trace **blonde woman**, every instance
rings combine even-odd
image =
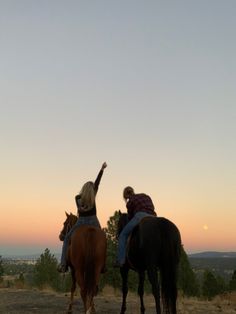
[[[102,166],[94,183],[91,181],[86,182],[83,186],[79,194],[75,198],[76,203],[77,207],[78,219],[76,223],[68,233],[65,237],[63,244],[62,250],[61,263],[58,268],[58,272],[66,272],[68,268],[67,264],[66,259],[67,250],[71,236],[75,229],[82,225],[92,225],[101,228],[99,221],[97,217],[96,201],[95,200],[98,189],[104,169],[108,166],[105,161]]]

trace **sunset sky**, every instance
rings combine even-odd
[[[167,217],[179,227],[185,249],[188,253],[208,250],[227,251],[236,251],[236,43],[236,1],[207,0],[189,1],[138,1],[69,1],[32,1],[26,0],[0,1],[0,146],[1,152],[0,175],[0,255],[40,253],[47,247],[54,252],[60,252],[61,244],[58,238],[65,216],[65,210],[76,213],[75,196],[87,180],[94,180],[103,162],[108,164],[101,182],[97,197],[98,217],[103,227],[116,210],[126,210],[122,195],[123,188],[128,185],[133,186],[136,192],[144,192],[152,197],[158,215]]]

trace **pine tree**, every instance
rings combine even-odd
[[[54,255],[51,254],[49,249],[47,248],[46,248],[43,254],[41,254],[39,259],[37,261],[35,266],[34,275],[34,279],[35,283],[39,288],[43,288],[46,284],[57,290],[59,288],[60,284],[60,277],[57,271],[57,260]]]
[[[236,271],[235,269],[231,279],[229,283],[229,287],[230,291],[236,291]]]
[[[117,225],[119,217],[119,212],[115,211],[113,216],[110,217],[107,223],[107,228],[104,228],[104,232],[106,233],[107,241],[107,254],[106,263],[108,271],[102,278],[101,282],[101,286],[103,286],[106,284],[110,285],[116,288],[121,286],[121,281],[120,274],[118,270],[113,268],[113,264],[116,258],[118,240],[117,239]]]
[[[182,291],[184,295],[189,296],[198,296],[199,294],[199,285],[197,281],[196,276],[191,266],[187,255],[182,246],[181,252],[181,256],[179,268],[178,285],[179,287]]]
[[[203,296],[209,300],[210,300],[219,293],[218,285],[217,280],[213,273],[211,271],[207,270],[206,269],[203,275],[203,277],[202,292]]]
[[[221,294],[227,291],[227,288],[224,278],[219,275],[216,276],[217,286],[217,291],[218,293],[216,294]]]

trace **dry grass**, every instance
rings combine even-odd
[[[218,296],[211,301],[201,300],[200,300],[196,298],[184,298],[180,297],[178,300],[178,314],[204,314],[202,313],[211,314],[221,313],[230,314],[236,314],[236,293],[229,293],[222,295]]]
[[[48,288],[44,291],[17,289],[0,289],[0,313],[9,314],[34,314],[38,313],[43,314],[61,314],[65,313],[69,299],[69,294],[58,294]],[[236,314],[236,293],[231,293],[218,296],[213,301],[206,301],[195,298],[184,298],[180,296],[178,299],[178,314],[215,314],[219,313],[232,314]],[[97,310],[97,314],[115,314],[119,313],[122,297],[120,291],[106,286],[103,291],[95,299],[95,306]],[[129,293],[127,299],[127,314],[139,314],[139,299],[137,294]],[[154,300],[152,295],[145,295],[144,299],[146,307],[146,314],[156,314]],[[78,292],[75,301],[74,313],[83,313],[83,307]]]

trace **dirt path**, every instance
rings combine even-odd
[[[0,313],[3,314],[65,314],[70,295],[58,294],[51,292],[42,292],[34,290],[26,290],[0,289]],[[216,300],[213,302],[206,302],[189,299],[182,299],[178,301],[178,314],[214,314],[218,313],[231,314],[236,314],[236,300]],[[106,294],[100,295],[95,298],[95,306],[98,314],[119,314],[121,302],[121,296],[112,294]],[[139,298],[135,295],[131,295],[128,297],[127,314],[139,314]],[[146,314],[155,314],[155,308],[152,296],[145,296]],[[78,295],[77,295],[75,300],[74,313],[83,313],[83,309],[81,301]]]

